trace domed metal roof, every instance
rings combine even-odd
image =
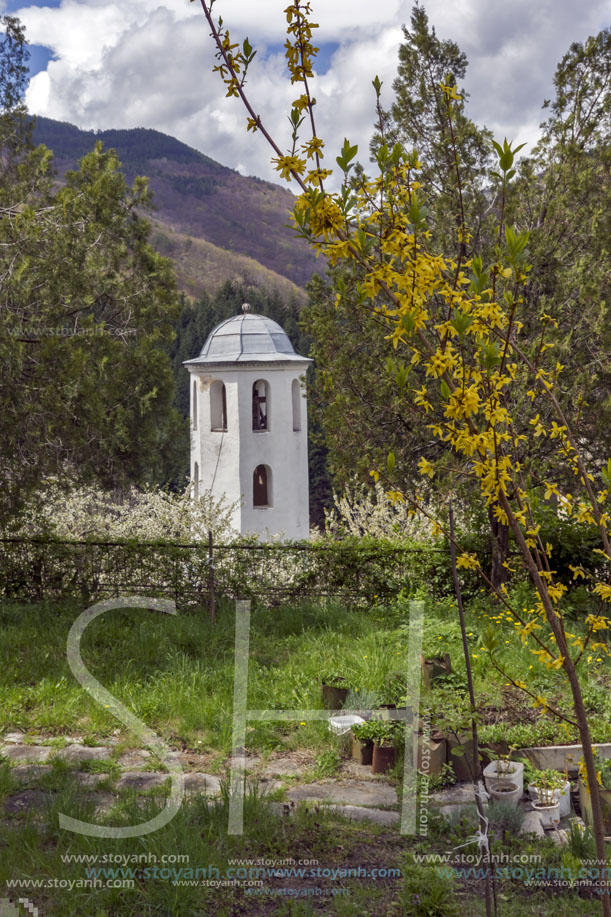
[[[203,364],[269,362],[297,362],[306,363],[312,361],[295,353],[294,349],[286,333],[278,323],[265,316],[251,313],[245,310],[242,314],[226,320],[218,325],[208,336],[200,353],[199,357],[185,362],[185,365],[195,366]]]

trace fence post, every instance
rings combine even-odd
[[[208,531],[208,568],[209,590],[209,613],[211,626],[215,624],[215,603],[214,580],[213,549],[213,538],[212,531]]]

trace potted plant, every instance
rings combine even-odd
[[[392,721],[371,720],[367,725],[371,727],[369,734],[373,742],[372,769],[373,773],[384,774],[394,766],[396,758],[396,747],[400,733],[400,724]]]
[[[535,771],[533,788],[537,793],[537,800],[532,802],[532,808],[539,813],[543,828],[556,828],[560,821],[560,809],[559,798],[566,781],[566,776],[556,771],[550,769]]]
[[[559,812],[560,818],[567,817],[571,814],[571,796],[570,798],[571,785],[566,772],[560,775],[562,786],[554,790],[553,798],[559,803]],[[539,789],[537,783],[540,771],[529,767],[525,772],[528,780],[527,787],[529,797],[532,803],[539,801]]]
[[[322,696],[323,706],[327,709],[337,710],[342,708],[348,695],[350,688],[344,676],[333,674],[325,674],[322,678],[321,690]]]
[[[520,798],[523,793],[524,767],[523,762],[511,760],[511,755],[515,751],[515,747],[511,746],[506,753],[500,754],[485,767],[483,773],[487,785],[495,785],[500,782],[510,782],[516,784],[520,791]]]
[[[378,724],[374,721],[370,720],[352,727],[352,756],[356,761],[362,765],[371,765],[374,745],[374,740]]]

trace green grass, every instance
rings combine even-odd
[[[234,612],[231,604],[220,607],[215,628],[211,628],[205,614],[185,613],[172,617],[141,610],[109,612],[89,625],[82,642],[82,657],[91,674],[148,725],[168,740],[176,740],[194,751],[215,750],[225,755],[231,746],[234,675]],[[307,605],[286,609],[253,608],[249,670],[249,707],[254,708],[321,708],[320,675],[322,669],[345,675],[352,687],[362,690],[381,689],[391,671],[405,666],[405,649],[393,634],[395,621],[331,606]],[[0,612],[4,640],[0,649],[0,728],[55,735],[58,746],[64,733],[85,734],[89,745],[111,735],[119,724],[79,686],[68,668],[65,651],[67,632],[81,609],[77,606],[5,606]],[[323,751],[330,746],[328,731],[323,723],[278,725],[263,723],[249,725],[248,748],[261,751],[282,745],[288,749],[308,746]]]
[[[12,819],[0,835],[0,895],[27,897],[47,917],[159,917],[204,917],[208,915],[312,915],[322,912],[341,917],[357,913],[370,917],[484,915],[483,880],[446,876],[437,864],[417,862],[413,856],[446,853],[465,841],[477,823],[469,812],[449,823],[431,814],[428,837],[398,835],[396,831],[367,823],[351,822],[321,807],[301,807],[290,817],[273,810],[269,800],[251,792],[245,797],[243,834],[228,834],[229,802],[226,784],[218,804],[210,805],[201,796],[188,797],[172,821],[152,834],[137,838],[114,840],[75,834],[58,828],[58,813],[101,824],[132,825],[152,818],[164,807],[164,792],[156,791],[143,797],[126,792],[107,815],[94,814],[93,803],[75,793],[65,773],[32,817]],[[529,890],[521,879],[502,879],[497,883],[502,916],[596,915],[595,898],[579,897],[574,889]],[[207,876],[222,880],[233,860],[285,861],[289,857],[325,871],[327,875],[282,877],[268,873],[259,876],[268,895],[248,896],[243,888],[207,886],[190,882]],[[492,852],[514,857],[537,855],[543,868],[560,869],[568,855],[549,840],[532,841],[508,833],[502,846],[495,840]],[[346,896],[306,897],[315,889],[328,892],[344,890]],[[98,885],[93,887],[91,869],[116,869],[115,874],[97,874]],[[292,900],[277,893],[288,887],[302,894]],[[48,887],[33,888],[27,883],[33,877]],[[354,870],[353,874],[331,875],[330,870]],[[7,881],[25,883],[8,889]],[[391,877],[379,870],[398,870]],[[175,871],[200,869],[200,874]]]
[[[234,607],[228,603],[219,605],[216,627],[211,628],[206,612],[184,612],[172,617],[141,609],[109,611],[89,625],[82,641],[82,658],[93,676],[164,739],[194,751],[216,753],[221,761],[231,749],[234,676]],[[383,702],[400,701],[406,664],[409,602],[400,600],[392,609],[353,610],[332,603],[273,608],[253,607],[250,634],[248,701],[250,708],[313,709],[321,707],[320,686],[321,673],[344,675],[352,689]],[[0,610],[3,639],[0,648],[0,730],[21,729],[31,735],[51,735],[50,742],[59,748],[68,734],[84,735],[87,744],[102,743],[121,725],[78,685],[66,662],[67,632],[82,609],[78,604],[42,604],[34,606],[5,605]],[[493,670],[480,642],[483,632],[492,625],[499,637],[502,668],[570,714],[570,698],[561,673],[544,668],[518,639],[512,621],[483,595],[471,602],[467,617],[471,659],[479,704],[502,708],[501,723],[482,727],[483,741],[506,739],[517,745],[576,740],[575,731],[533,711],[532,702],[506,683],[506,677]],[[426,607],[422,653],[427,656],[450,653],[454,673],[446,683],[438,683],[425,701],[447,723],[466,711],[464,662],[455,604],[451,600]],[[307,747],[319,755],[336,747],[324,723],[299,721],[281,724],[249,722],[246,742],[251,752],[264,753],[280,747],[288,751]],[[607,740],[611,718],[611,667],[606,657],[598,655],[581,670],[594,740]],[[120,734],[127,743],[134,740],[123,729]],[[570,628],[578,634],[582,625],[575,621]]]
[[[169,915],[173,917],[212,914],[229,915],[239,913],[298,913],[285,910],[283,899],[250,899],[241,888],[224,888],[173,884],[172,875],[145,873],[146,865],[162,863],[162,856],[182,858],[174,868],[208,869],[213,877],[224,876],[232,858],[299,859],[317,860],[322,868],[340,868],[346,857],[362,860],[362,851],[379,841],[375,861],[397,866],[407,842],[387,837],[382,828],[357,826],[322,810],[299,810],[289,818],[272,812],[269,802],[255,794],[246,795],[244,812],[245,830],[244,835],[228,835],[228,798],[226,790],[218,805],[210,806],[199,796],[186,801],[170,824],[146,837],[116,841],[89,837],[58,830],[58,813],[62,812],[87,821],[94,820],[92,806],[59,787],[49,805],[38,813],[38,824],[32,819],[7,827],[0,841],[0,891],[7,880],[27,880],[33,873],[42,880],[63,880],[64,887],[33,891],[25,886],[18,894],[28,896],[47,917],[79,917],[83,914],[120,916]],[[134,888],[81,887],[87,876],[87,863],[74,861],[78,857],[100,858],[120,853],[127,863],[136,863]],[[157,792],[138,801],[134,794],[127,794],[106,817],[95,816],[95,821],[115,825],[135,824],[153,817],[164,805],[163,795]],[[400,878],[392,882],[374,883],[368,888],[358,881],[349,883],[365,914],[385,913],[397,896]],[[298,884],[330,888],[341,884],[325,878]],[[265,877],[266,888],[278,888],[288,883],[273,876]],[[348,915],[352,911],[341,905],[331,913]],[[81,883],[67,893],[66,882]]]
[[[38,878],[77,880],[87,878],[84,863],[64,862],[66,854],[142,854],[187,856],[190,867],[214,866],[222,873],[232,857],[316,858],[323,867],[400,867],[401,877],[383,881],[345,879],[348,896],[321,899],[249,898],[243,889],[177,886],[167,879],[139,877],[134,888],[19,889],[46,915],[109,917],[199,917],[203,915],[312,915],[321,911],[342,917],[358,912],[366,916],[484,914],[482,881],[443,880],[432,865],[414,863],[411,853],[448,852],[474,833],[476,826],[469,812],[449,824],[431,813],[428,838],[398,836],[397,831],[344,820],[321,806],[284,818],[270,808],[270,800],[251,795],[246,799],[244,836],[228,835],[227,788],[218,807],[199,797],[189,797],[171,823],[150,836],[119,841],[91,838],[58,830],[59,812],[88,821],[117,825],[143,822],[162,809],[169,784],[140,795],[124,788],[107,816],[95,815],[89,789],[75,783],[75,770],[99,775],[102,790],[112,790],[118,773],[117,756],[139,743],[122,731],[110,761],[68,762],[52,756],[50,772],[26,785],[43,790],[46,801],[28,815],[7,819],[0,834],[0,880]],[[82,657],[93,676],[168,742],[211,755],[210,770],[220,770],[231,744],[234,650],[234,609],[221,603],[214,629],[203,612],[166,616],[140,609],[112,611],[92,623],[83,640]],[[249,708],[321,708],[320,673],[344,675],[354,690],[386,702],[401,700],[398,674],[406,671],[407,602],[390,609],[350,610],[331,604],[252,610],[248,697]],[[65,651],[67,632],[82,609],[77,604],[26,606],[8,605],[0,609],[0,728],[26,730],[31,741],[42,734],[58,752],[68,735],[84,736],[87,746],[102,744],[120,725],[78,685],[67,664]],[[502,634],[502,657],[513,673],[564,704],[568,702],[559,673],[532,666],[532,655],[514,637],[509,622],[482,598],[467,611],[477,695],[481,703],[503,706],[507,698],[505,680],[492,671],[479,647],[480,635],[491,619]],[[265,758],[273,749],[308,749],[313,763],[304,779],[333,777],[340,763],[338,744],[322,722],[251,723],[247,735],[247,748]],[[423,650],[426,656],[450,651],[454,673],[444,686],[436,686],[426,699],[438,719],[460,717],[464,686],[464,663],[455,609],[450,601],[427,609]],[[515,880],[502,881],[498,890],[505,917],[551,915],[576,914],[595,914],[597,905],[568,889],[554,892],[528,889]],[[548,842],[536,843],[515,836],[512,813],[497,813],[495,830],[503,836],[502,853],[543,852],[545,864],[560,865],[566,853]],[[606,663],[589,669],[585,701],[602,723],[610,721]],[[548,721],[527,722],[531,702],[514,700],[506,713],[517,728],[545,731]],[[17,790],[9,761],[0,762],[0,800]],[[339,887],[328,879],[299,886]],[[278,889],[284,881],[270,877],[268,887]],[[160,769],[161,761],[150,759],[149,768]],[[401,758],[393,776],[401,777]],[[506,722],[497,729],[507,735]]]

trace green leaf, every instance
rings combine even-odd
[[[484,366],[487,371],[490,371],[496,367],[500,362],[499,349],[498,345],[494,343],[485,346],[482,352],[482,361]]]
[[[473,318],[466,314],[455,310],[454,317],[451,322],[452,325],[460,336],[463,337],[466,332],[471,326],[473,323]]]
[[[339,166],[344,172],[348,172],[352,165],[350,165],[351,160],[355,157],[358,151],[358,145],[351,145],[346,137],[344,141],[340,156],[336,157],[336,161]]]

